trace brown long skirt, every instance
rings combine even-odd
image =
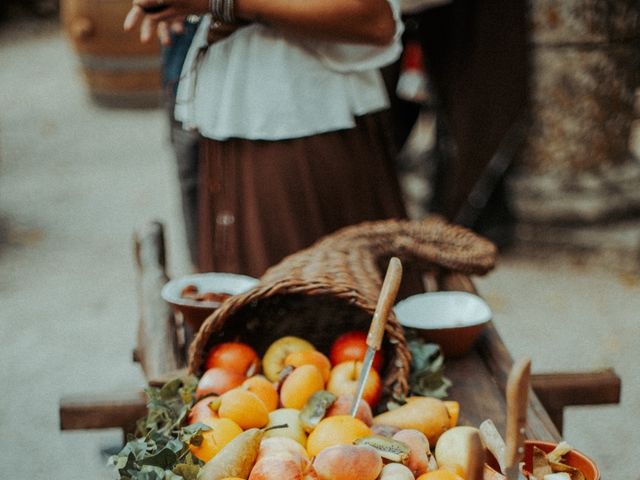
[[[369,220],[406,217],[393,162],[393,156],[387,141],[388,135],[378,114],[360,117],[355,128],[284,141],[256,141],[237,139],[222,141],[203,139],[199,191],[200,234],[199,239],[199,270],[241,273],[257,277],[286,256],[310,245],[321,237],[342,227]]]

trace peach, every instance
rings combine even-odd
[[[353,401],[353,394],[343,394],[338,397],[327,411],[325,417],[339,415],[350,415],[351,408]],[[373,421],[373,416],[372,411],[368,403],[363,399],[360,403],[355,417],[363,421],[367,426],[371,426]]]
[[[324,380],[321,371],[314,365],[305,364],[295,368],[287,377],[284,381],[280,390],[280,400],[282,405],[286,408],[302,409],[312,395],[316,392],[324,388]]]
[[[429,443],[427,437],[420,431],[413,429],[403,429],[394,434],[392,438],[408,445],[410,449],[409,457],[405,464],[411,471],[417,477],[425,473],[429,470]]]
[[[260,444],[260,447],[258,459],[279,453],[283,453],[294,456],[295,458],[299,458],[302,464],[306,463],[305,460],[308,460],[308,453],[302,445],[293,439],[286,437],[269,437],[263,439]]]
[[[404,465],[399,463],[389,463],[384,466],[380,475],[379,480],[415,480],[414,476],[410,469]]]
[[[383,465],[382,459],[378,453],[372,448],[368,446],[346,445],[337,445],[323,450],[317,455],[313,463],[315,469],[320,480],[349,480],[353,479],[364,480],[375,480],[381,472]]]

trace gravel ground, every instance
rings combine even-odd
[[[0,353],[2,396],[0,404],[0,463],[8,479],[111,479],[102,450],[119,445],[118,431],[59,432],[58,401],[63,394],[112,391],[144,385],[140,370],[131,360],[137,317],[131,233],[150,220],[159,219],[167,226],[170,274],[179,275],[189,270],[180,222],[174,166],[166,137],[166,120],[162,110],[111,110],[96,107],[88,100],[75,58],[54,21],[5,24],[0,31],[0,251],[0,335],[4,340]],[[623,380],[622,404],[615,406],[569,408],[565,414],[566,439],[596,459],[607,479],[639,479],[640,464],[635,451],[640,442],[640,381],[635,370],[640,363],[640,284],[638,276],[558,260],[551,257],[534,260],[505,255],[494,272],[477,283],[495,311],[495,323],[515,356],[532,355],[534,371],[581,371],[613,366]]]

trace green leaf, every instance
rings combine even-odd
[[[169,448],[165,447],[153,455],[147,457],[143,459],[138,462],[142,465],[149,466],[155,466],[163,469],[172,468],[175,464],[177,460],[177,455],[174,451]]]
[[[412,355],[409,382],[412,394],[424,396],[432,396],[438,398],[442,398],[446,397],[448,388],[452,385],[451,381],[444,376],[444,357],[438,345],[430,343],[425,343],[421,338],[417,337],[409,340],[408,345]]]

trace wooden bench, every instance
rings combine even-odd
[[[137,345],[132,358],[140,364],[146,379],[151,383],[159,383],[186,366],[186,346],[191,335],[184,325],[177,324],[170,307],[160,296],[160,291],[167,279],[163,226],[156,222],[147,226],[135,235],[135,256],[138,269],[139,321]],[[491,417],[499,430],[504,431],[505,400],[504,393],[507,379],[513,360],[494,326],[490,323],[472,351],[466,357],[446,360],[446,375],[454,382],[448,394],[461,403],[460,424],[477,425]],[[619,403],[621,381],[612,369],[595,372],[539,374],[533,375],[528,416],[527,438],[556,441],[561,437],[564,407],[570,406]],[[133,432],[136,420],[146,415],[146,402],[143,390],[98,394],[77,394],[61,397],[59,409],[61,430],[120,428],[125,433]],[[470,279],[463,274],[448,273],[436,280],[442,290],[476,291]]]

